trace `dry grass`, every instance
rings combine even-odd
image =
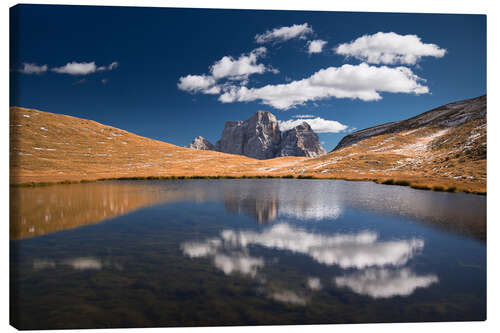
[[[103,179],[188,178],[254,178],[277,177],[288,178],[366,180],[381,182],[393,179],[394,185],[403,185],[418,189],[427,189],[486,193],[486,123],[484,119],[469,122],[455,129],[426,128],[370,138],[353,145],[317,158],[285,157],[268,160],[257,160],[243,156],[189,149],[135,135],[125,131],[88,120],[23,108],[13,107],[10,111],[10,179],[12,184],[33,184],[37,183],[90,181]]]

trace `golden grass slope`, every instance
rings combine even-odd
[[[466,123],[456,128],[425,127],[417,129],[372,137],[330,153],[324,156],[302,162],[293,168],[278,170],[285,173],[300,173],[317,177],[357,179],[374,179],[380,182],[392,179],[396,182],[409,182],[413,187],[425,189],[443,188],[443,190],[455,188],[473,192],[486,192],[486,119],[478,119]]]
[[[317,158],[285,157],[268,160],[257,160],[243,156],[179,147],[171,144],[138,136],[129,132],[88,120],[13,106],[10,110],[10,175],[11,183],[74,181],[124,177],[215,176],[277,176],[292,175],[296,177],[332,178],[359,180],[375,180],[381,182],[392,179],[398,183],[424,189],[463,190],[473,192],[486,192],[486,119],[477,119],[455,127],[426,127],[369,138]]]
[[[300,161],[301,158],[282,158],[271,161],[261,161],[241,156],[209,151],[203,151],[185,148],[135,135],[129,132],[88,120],[13,106],[10,110],[10,175],[11,183],[41,182],[54,182],[68,180],[92,180],[103,178],[158,176],[198,176],[229,175],[233,176],[260,173],[260,169],[266,166],[280,166],[291,161]]]

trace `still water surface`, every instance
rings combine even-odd
[[[10,251],[11,261],[11,322],[15,327],[25,329],[283,324],[485,320],[486,315],[486,200],[483,196],[422,191],[404,187],[378,185],[373,183],[320,180],[263,179],[259,180],[184,180],[113,182],[11,189]]]

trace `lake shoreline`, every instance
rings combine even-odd
[[[442,182],[432,183],[425,183],[396,178],[361,178],[323,177],[315,175],[299,175],[295,176],[290,174],[288,175],[229,175],[205,176],[200,175],[184,176],[137,176],[115,177],[92,179],[70,180],[38,182],[11,183],[10,187],[33,187],[57,185],[65,185],[105,181],[128,180],[173,180],[204,179],[299,179],[322,180],[368,181],[383,185],[409,186],[413,189],[453,193],[461,193],[481,195],[486,195],[487,191],[474,190],[464,187],[460,187],[453,184],[443,184]]]

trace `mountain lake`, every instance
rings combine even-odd
[[[11,187],[10,250],[10,298],[11,324],[19,329],[37,329],[295,324],[452,321],[478,321],[486,319],[486,197],[472,194],[435,192],[365,182],[307,179],[233,179],[223,180],[190,179],[186,180],[114,181],[27,188]]]

